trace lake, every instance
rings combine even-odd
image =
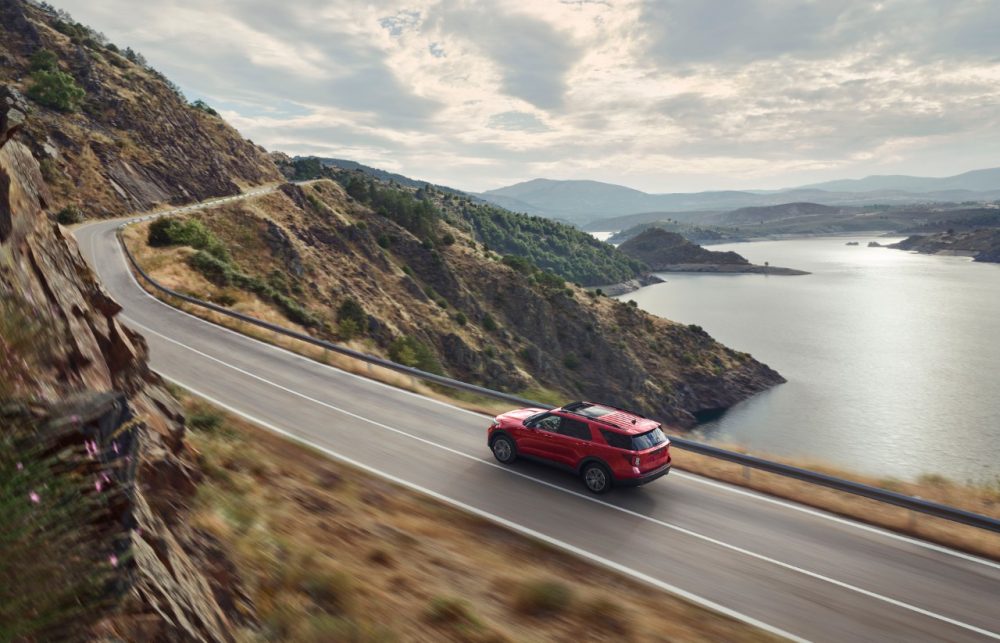
[[[804,456],[876,476],[912,479],[924,473],[938,473],[958,481],[992,482],[1000,479],[1000,264],[977,264],[967,258],[921,255],[895,250],[865,247],[870,240],[891,243],[898,239],[858,236],[751,242],[711,246],[713,250],[734,250],[755,263],[808,270],[814,274],[802,276],[659,274],[667,281],[621,297],[661,317],[700,325],[725,345],[749,353],[779,371],[789,382],[741,403],[697,430],[707,438],[744,445],[756,453]],[[846,246],[846,241],[860,241],[859,246]]]

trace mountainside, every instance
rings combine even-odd
[[[199,469],[184,442],[184,426],[179,407],[148,367],[145,341],[118,321],[119,306],[104,293],[65,230],[51,221],[45,209],[54,199],[27,142],[33,141],[27,106],[13,89],[0,85],[0,382],[1,502],[6,509],[0,545],[9,546],[11,530],[31,540],[32,547],[0,565],[1,601],[30,601],[13,614],[4,609],[4,631],[18,641],[97,637],[87,632],[131,640],[202,639],[225,640],[231,624],[218,602],[230,600],[230,588],[216,583],[207,576],[226,563],[223,554],[202,558],[212,545],[184,524],[185,506],[191,502]],[[80,409],[91,408],[112,391],[124,393],[142,425],[134,429],[109,423],[105,428],[125,431],[114,440],[90,439]],[[16,459],[18,476],[31,474],[39,481],[29,494],[8,495],[22,484],[9,476]],[[88,578],[106,578],[90,596],[76,592],[77,583]],[[50,448],[58,452],[56,463],[44,466],[34,453]],[[59,497],[59,491],[79,479],[88,489]],[[124,455],[128,464],[123,470],[111,465]],[[3,5],[4,22],[10,20],[12,4]],[[107,534],[106,540],[88,540],[92,533]],[[94,469],[97,456],[109,469]],[[72,623],[71,631],[51,630]],[[117,602],[114,615],[107,609]]]
[[[844,192],[865,192],[889,190],[919,193],[957,190],[979,192],[994,192],[1000,189],[1000,168],[991,168],[971,171],[949,177],[921,177],[902,175],[875,175],[857,179],[836,180],[803,186],[797,189],[815,189]]]
[[[142,57],[129,49],[123,52],[93,31],[64,15],[57,16],[17,0],[0,0],[0,80],[27,95],[32,112],[25,139],[39,161],[52,198],[47,206],[55,211],[73,205],[85,216],[101,217],[148,209],[159,203],[190,201],[239,192],[241,186],[281,179],[263,150],[242,137],[209,109],[189,105],[176,88],[160,74],[142,63]]]
[[[395,360],[501,390],[558,398],[595,398],[642,410],[679,426],[692,426],[698,414],[728,406],[782,380],[778,374],[746,355],[723,347],[699,329],[657,318],[629,305],[582,290],[518,257],[502,257],[474,241],[464,221],[423,205],[450,195],[355,181],[347,175],[346,186],[326,180],[303,187],[287,185],[278,193],[244,204],[222,206],[176,225],[175,241],[149,248],[154,230],[130,229],[130,243],[163,283],[283,323],[295,322],[312,333],[385,355]],[[207,235],[182,232],[190,227],[207,229]]]
[[[742,208],[809,202],[823,205],[864,207],[876,204],[890,205],[913,204],[930,202],[953,203],[972,201],[984,202],[1000,199],[1000,185],[980,190],[958,189],[945,186],[928,191],[912,192],[903,190],[835,191],[809,187],[777,191],[710,191],[695,193],[650,194],[615,185],[590,181],[555,181],[538,179],[479,194],[482,198],[516,211],[527,211],[548,217],[564,220],[593,231],[608,231],[663,219],[667,213],[689,222],[702,223],[702,217],[695,213],[707,211],[722,212]],[[992,185],[987,177],[981,185]],[[627,217],[624,221],[614,221],[619,217]]]
[[[710,221],[723,225],[737,225],[762,223],[791,218],[840,214],[844,212],[844,208],[838,208],[815,203],[800,202],[768,206],[746,207],[704,218],[705,222]]]
[[[450,188],[425,183],[351,162],[326,163],[320,164],[319,159],[289,159],[286,155],[272,154],[282,172],[290,179],[330,178],[342,183],[353,197],[370,201],[370,195],[377,190],[376,183],[411,189],[419,199],[421,206],[438,212],[453,224],[464,223],[464,228],[479,242],[491,250],[526,260],[569,281],[586,286],[617,284],[637,278],[645,270],[642,265],[620,253],[612,246],[602,242],[572,226],[541,217],[512,212]]]

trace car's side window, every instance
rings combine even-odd
[[[578,420],[567,418],[563,418],[558,432],[569,437],[590,441],[591,439],[591,431],[589,425],[585,422]]]
[[[546,431],[556,432],[559,430],[560,424],[564,420],[560,416],[554,415],[550,415],[534,421],[534,427]]]

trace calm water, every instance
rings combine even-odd
[[[808,456],[880,476],[909,479],[932,471],[960,481],[995,481],[1000,475],[1000,265],[972,263],[968,258],[928,256],[865,246],[869,240],[890,241],[866,237],[839,237],[729,244],[711,249],[737,251],[753,262],[803,269],[814,273],[806,276],[660,274],[667,281],[623,296],[656,315],[702,326],[721,342],[754,355],[783,374],[789,382],[735,406],[721,418],[700,427],[706,437],[743,444],[756,452]],[[860,246],[845,246],[847,240],[860,240]]]

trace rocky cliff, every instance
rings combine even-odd
[[[149,209],[158,204],[198,200],[213,196],[238,193],[240,187],[281,178],[263,149],[242,138],[218,116],[188,104],[176,88],[132,51],[122,52],[95,32],[64,15],[60,17],[19,0],[0,0],[0,81],[30,97],[42,73],[62,73],[67,87],[77,86],[83,92],[78,101],[67,103],[70,109],[61,109],[56,100],[28,99],[33,117],[26,126],[25,142],[38,160],[49,189],[48,208],[54,212],[71,205],[79,207],[85,216],[102,217]]]
[[[104,293],[65,230],[51,221],[47,211],[56,201],[31,150],[38,147],[25,100],[9,87],[0,88],[0,326],[0,399],[21,400],[45,408],[67,398],[110,391],[122,391],[145,427],[137,432],[134,502],[127,517],[118,515],[113,507],[106,507],[100,520],[131,524],[129,553],[119,569],[120,582],[127,584],[127,600],[97,626],[100,634],[131,640],[227,639],[227,620],[215,596],[226,592],[202,575],[201,569],[199,536],[184,524],[184,507],[191,499],[198,473],[184,442],[184,422],[173,399],[148,367],[144,340],[118,321],[119,306]],[[1,4],[4,28],[11,27],[12,4]]]

